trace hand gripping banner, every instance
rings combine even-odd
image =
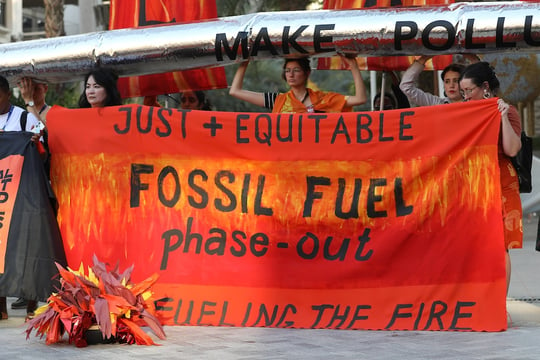
[[[501,331],[506,329],[506,280],[497,145],[500,117],[495,99],[468,103],[379,112],[332,114],[289,114],[200,112],[132,105],[98,109],[71,110],[54,106],[49,114],[50,146],[53,154],[52,181],[60,203],[59,220],[70,267],[78,268],[81,262],[89,265],[93,255],[124,268],[134,264],[134,281],[157,272],[161,276],[154,293],[161,318],[168,325],[259,326],[280,327],[350,329]],[[84,125],[84,137],[74,137]]]

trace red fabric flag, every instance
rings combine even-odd
[[[110,29],[116,29],[172,23],[186,22],[217,17],[217,10],[215,0],[167,0],[157,1],[135,0],[111,0],[110,9]],[[203,90],[223,88],[228,87],[223,67],[207,69],[197,69],[161,74],[154,74],[119,79],[119,88],[123,98],[156,95],[181,92],[187,90]]]

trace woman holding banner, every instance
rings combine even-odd
[[[507,292],[510,281],[511,265],[508,250],[512,248],[521,248],[523,243],[522,212],[518,178],[510,158],[516,155],[521,147],[521,119],[516,108],[499,99],[498,106],[501,116],[501,129],[499,137],[498,158],[500,172],[504,233],[506,252],[506,268]],[[479,62],[470,65],[464,69],[459,82],[464,101],[488,99],[496,95],[500,85],[493,68],[486,62]]]
[[[419,106],[427,106],[452,103],[463,101],[459,87],[459,80],[461,73],[465,67],[463,64],[453,63],[445,67],[441,74],[441,78],[444,86],[444,93],[445,97],[441,97],[425,92],[417,87],[418,80],[421,73],[425,68],[425,64],[432,56],[419,56],[405,72],[403,76],[399,87],[408,98],[412,102]],[[463,55],[472,63],[477,62],[479,58],[475,55],[467,55]]]
[[[355,96],[346,96],[333,92],[316,91],[308,88],[307,84],[311,71],[309,58],[285,59],[282,76],[291,89],[287,93],[257,92],[242,89],[244,76],[248,65],[248,61],[241,64],[237,70],[228,94],[242,100],[263,107],[271,109],[273,113],[298,113],[321,112],[338,112],[351,111],[353,106],[364,104],[367,100],[365,86],[355,59],[342,56],[350,68],[353,77],[355,88]]]
[[[122,105],[122,100],[117,85],[118,76],[111,70],[103,68],[99,68],[89,72],[85,77],[84,81],[85,85],[85,89],[79,99],[79,108],[101,107]]]

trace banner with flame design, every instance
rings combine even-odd
[[[167,0],[157,1],[135,0],[111,0],[110,9],[110,30],[117,29],[176,23],[189,22],[217,17],[217,10],[215,0]],[[144,75],[119,79],[119,89],[123,98],[149,96],[182,92],[188,90],[202,90],[226,88],[227,84],[224,67],[214,67],[159,74]],[[164,57],[167,51],[164,47]]]
[[[123,268],[134,264],[134,282],[157,272],[161,278],[153,291],[161,319],[167,325],[215,325],[353,329],[500,331],[506,329],[506,292],[504,247],[497,146],[500,118],[495,98],[484,101],[378,112],[330,114],[281,114],[184,111],[135,105],[96,109],[67,109],[55,106],[49,113],[50,145],[53,156],[52,180],[60,205],[58,217],[70,266],[77,269],[81,263],[91,264],[92,255]],[[74,136],[84,126],[83,137]]]

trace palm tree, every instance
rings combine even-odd
[[[45,32],[47,38],[56,37],[65,35],[64,23],[63,19],[64,13],[64,0],[44,0],[45,12]]]
[[[64,19],[64,0],[44,0],[45,14],[45,32],[47,38],[65,36]],[[56,104],[68,107],[75,107],[77,104],[79,89],[78,83],[59,83],[55,84],[50,84],[46,97],[47,104]]]

